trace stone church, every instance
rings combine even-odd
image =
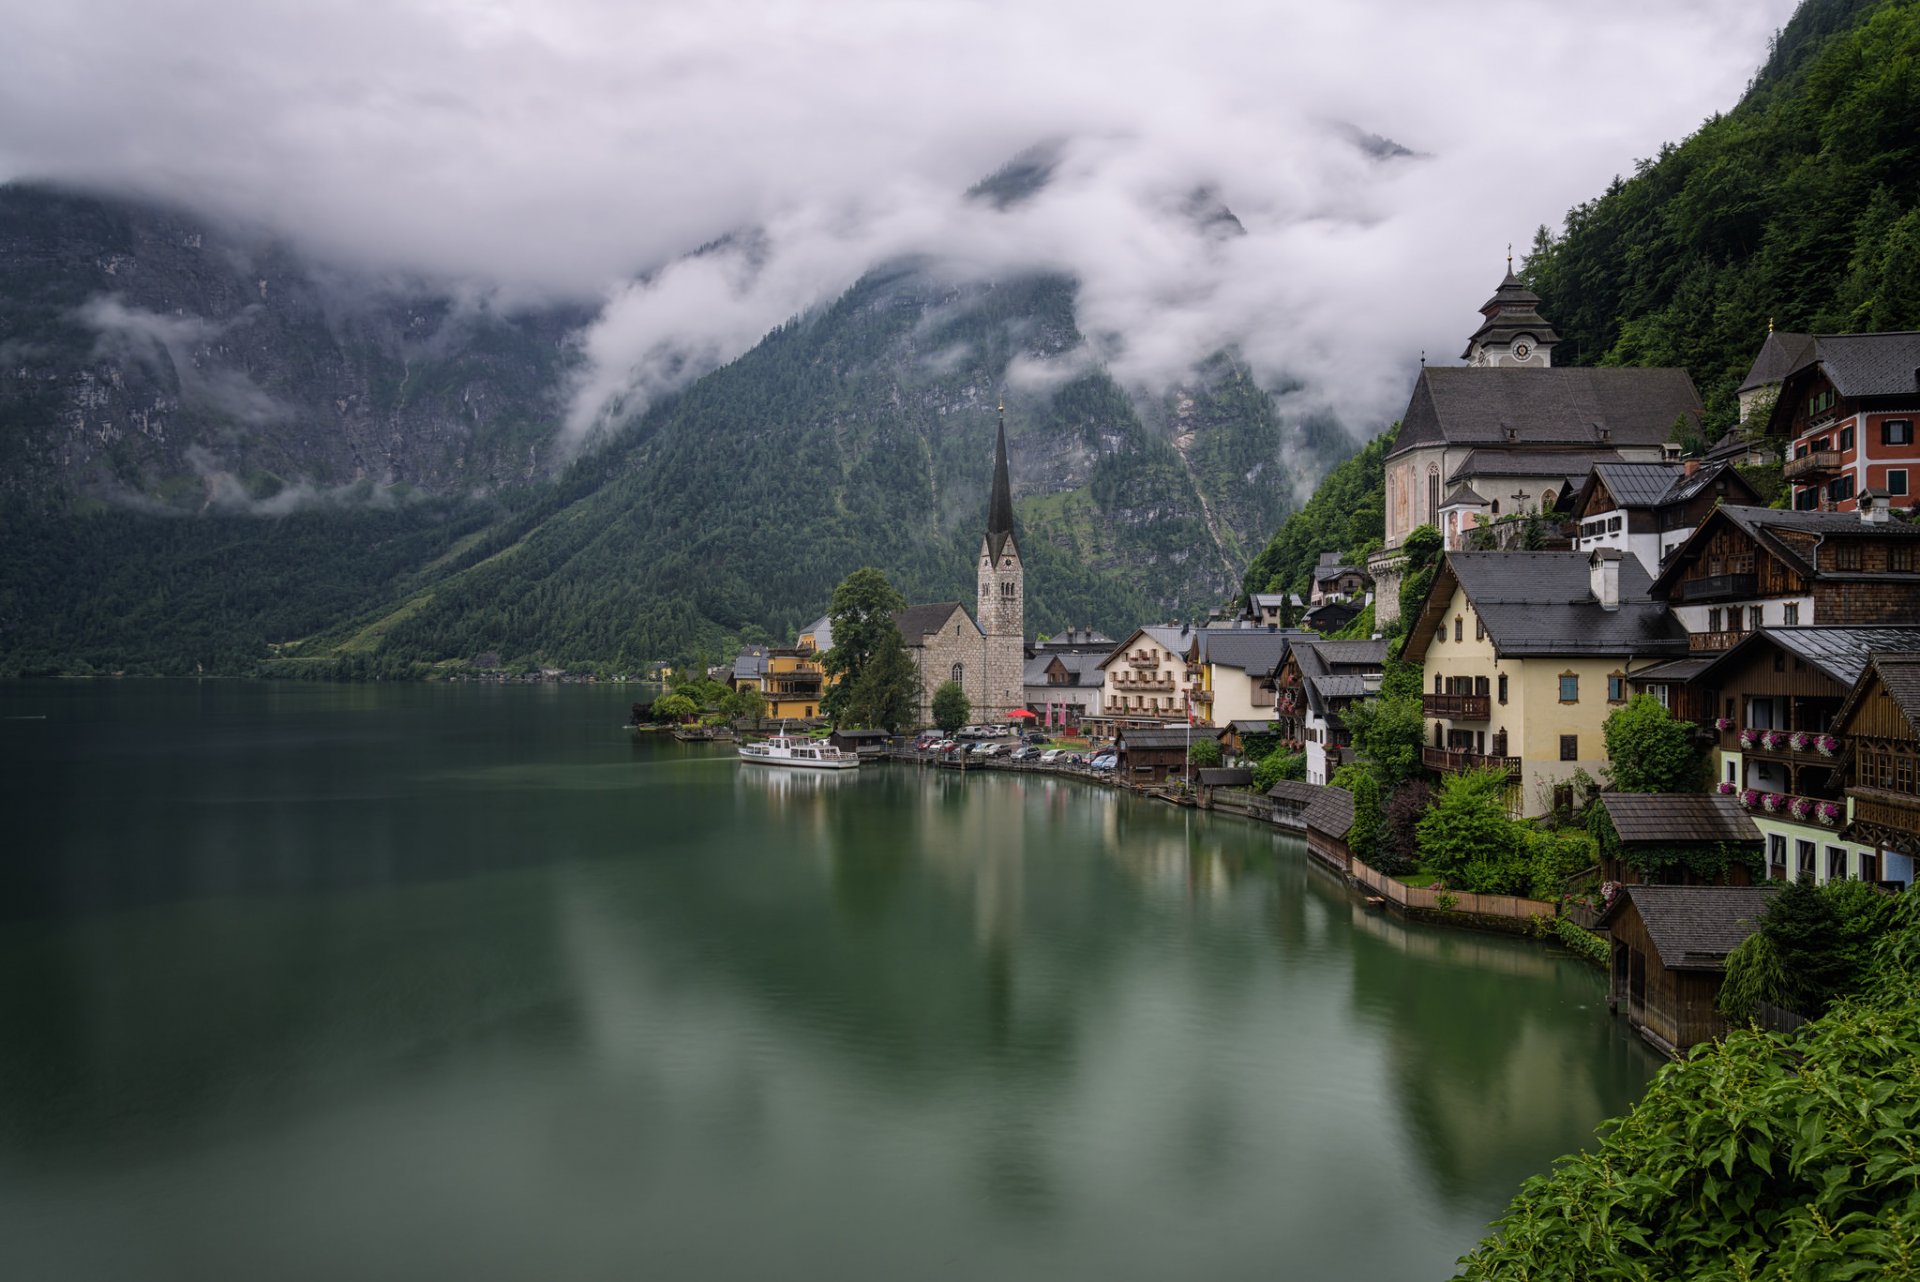
[[[984,724],[1005,722],[1010,712],[1024,707],[1024,569],[1014,532],[1004,414],[998,426],[987,526],[979,551],[976,610],[971,616],[959,601],[911,605],[895,617],[921,675],[920,723],[932,724],[931,704],[934,692],[949,679],[959,682],[971,702],[971,721]]]

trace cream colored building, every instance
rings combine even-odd
[[[1172,721],[1186,719],[1186,697],[1194,683],[1188,660],[1194,648],[1197,632],[1190,627],[1168,625],[1137,628],[1098,665],[1103,677],[1101,716],[1112,719]]]
[[[1602,726],[1631,693],[1627,678],[1637,669],[1687,653],[1686,635],[1662,604],[1648,599],[1649,578],[1637,560],[1608,547],[1589,554],[1566,552],[1448,553],[1421,613],[1411,628],[1402,658],[1424,666],[1427,742],[1422,759],[1442,773],[1490,766],[1508,772],[1513,813],[1532,818],[1553,809],[1556,790],[1582,771],[1598,783],[1607,765]]]

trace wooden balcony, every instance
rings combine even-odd
[[[1518,780],[1521,772],[1521,759],[1517,757],[1491,755],[1429,747],[1422,748],[1422,763],[1428,768],[1447,773],[1455,773],[1488,768],[1505,770],[1510,780]]]
[[[1689,633],[1688,639],[1689,651],[1694,652],[1714,652],[1723,651],[1731,648],[1749,634],[1746,630]]]
[[[1171,692],[1174,688],[1174,680],[1170,677],[1158,677],[1130,676],[1124,672],[1116,675],[1112,683],[1113,689],[1129,691],[1152,691]]]
[[[1469,722],[1487,722],[1491,716],[1491,695],[1451,694],[1425,694],[1421,697],[1425,716]]]
[[[1713,575],[1690,579],[1682,579],[1677,586],[1679,599],[1690,602],[1713,599],[1748,598],[1757,594],[1757,577],[1753,572],[1743,573]]]
[[[1853,802],[1853,836],[1911,854],[1920,851],[1920,796],[1874,787],[1854,786],[1845,790]]]
[[[1841,452],[1833,450],[1816,450],[1786,462],[1783,471],[1784,478],[1787,482],[1804,484],[1820,481],[1838,474],[1846,467]]]
[[[1213,691],[1204,689],[1194,689],[1190,693],[1194,703],[1209,706],[1214,702],[1215,695]]]

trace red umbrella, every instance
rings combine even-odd
[[[1006,716],[1010,719],[1035,719],[1037,714],[1026,708],[1011,710]]]

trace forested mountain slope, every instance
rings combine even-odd
[[[1807,0],[1778,38],[1773,55],[1739,105],[1570,213],[1559,235],[1542,230],[1523,272],[1562,337],[1556,363],[1679,366],[1689,369],[1708,406],[1708,433],[1724,430],[1736,419],[1735,392],[1772,324],[1783,330],[1823,332],[1920,328],[1920,0]]]

